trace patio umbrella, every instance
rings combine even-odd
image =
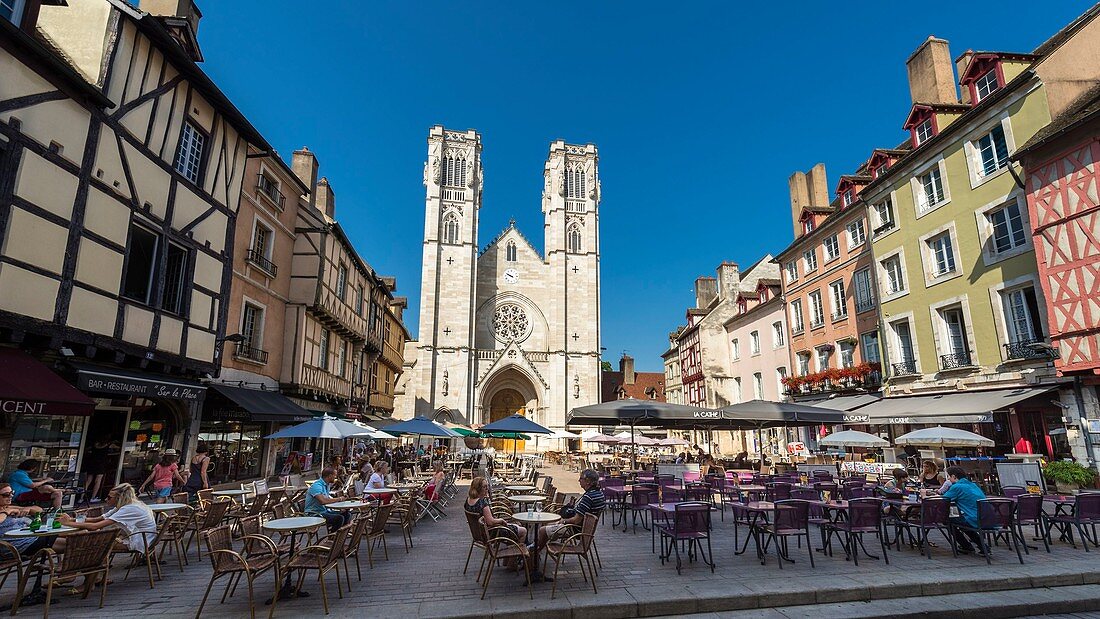
[[[397,437],[384,431],[378,429],[359,421],[353,421],[352,423],[361,429],[361,433],[352,436],[355,437],[366,437],[378,440],[390,440],[397,439]]]
[[[670,447],[677,446],[687,446],[691,444],[688,441],[682,438],[678,437],[669,437],[664,439],[660,439],[657,443],[661,446],[666,446]]]
[[[480,427],[481,433],[498,434],[502,433],[513,434],[544,434],[551,435],[555,432],[534,422],[519,414],[514,414],[510,416]],[[516,455],[517,443],[513,438],[513,459]]]
[[[620,439],[616,437],[598,433],[590,438],[584,439],[587,442],[595,443],[600,444],[619,444]]]
[[[870,448],[885,447],[889,446],[889,442],[876,435],[854,430],[845,430],[828,435],[818,441],[819,444],[829,446],[849,446]]]
[[[931,428],[926,428],[910,432],[894,439],[895,445],[916,445],[946,447],[968,447],[983,446],[990,447],[995,445],[994,441],[975,433],[960,429],[939,426]]]
[[[631,444],[639,446],[658,446],[661,441],[642,435],[637,435],[639,436],[620,439],[622,440],[622,444]]]
[[[411,419],[386,426],[386,432],[394,435],[405,434],[411,434],[416,435],[416,444],[418,445],[421,436],[425,436],[447,438],[452,438],[461,437],[461,434],[423,416],[418,416]]]
[[[288,438],[345,439],[362,433],[363,429],[355,424],[326,415],[322,415],[308,421],[282,429],[265,437],[267,439]],[[324,449],[322,449],[321,460],[322,469],[324,467]]]

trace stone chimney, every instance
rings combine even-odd
[[[316,208],[327,215],[331,219],[335,219],[335,195],[326,177],[322,177],[317,183],[315,192],[314,192]]]
[[[968,50],[955,59],[955,70],[960,79],[975,53],[973,50]],[[971,98],[970,88],[963,86],[960,90],[961,102],[968,105],[970,104]]]
[[[731,298],[738,292],[740,281],[739,267],[736,263],[729,261],[725,261],[717,267],[718,293],[719,298],[724,299]]]
[[[804,208],[810,206],[828,206],[830,202],[828,185],[825,164],[817,163],[807,174],[797,170],[789,178],[789,184],[793,230],[796,238],[802,235],[802,227],[799,220],[799,216]]]
[[[197,33],[202,14],[193,0],[139,0],[138,8],[143,11],[160,19],[170,33],[191,57],[196,62],[202,62],[203,58],[197,42]]]
[[[826,207],[831,203],[825,165],[824,163],[818,163],[806,174],[807,189],[810,201],[810,205]]]
[[[712,277],[707,277],[703,276],[696,279],[695,284],[696,309],[704,309],[710,305],[717,295],[717,280]]]
[[[310,188],[310,198],[311,204],[315,202],[315,193],[314,189],[317,184],[317,178],[319,164],[315,156],[306,146],[301,149],[294,151],[292,157],[291,168],[297,178],[306,186]]]
[[[630,356],[624,353],[621,358],[619,364],[619,369],[623,376],[623,385],[634,385],[636,381],[634,366],[634,359]]]
[[[948,41],[931,36],[922,43],[906,62],[912,103],[957,104],[958,100],[954,67],[950,54]]]

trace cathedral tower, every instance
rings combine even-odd
[[[452,417],[467,417],[473,408],[474,306],[478,252],[478,214],[481,204],[482,180],[480,135],[472,130],[457,132],[434,125],[428,135],[428,154],[424,169],[426,198],[418,356],[415,370],[419,376],[415,407],[416,414],[431,417],[442,408],[452,412]]]

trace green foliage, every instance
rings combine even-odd
[[[609,372],[614,371],[612,366],[610,362],[608,361],[602,361],[601,364],[601,370],[604,371]]]
[[[1065,484],[1075,484],[1079,486],[1084,486],[1091,483],[1095,475],[1093,471],[1075,462],[1061,461],[1054,461],[1047,464],[1043,471],[1046,478],[1055,482]]]

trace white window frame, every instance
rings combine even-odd
[[[910,179],[915,216],[919,219],[951,202],[951,196],[945,159],[941,156],[935,161],[915,172]],[[922,208],[921,199],[924,194],[924,186],[921,178],[933,172],[937,173],[939,184],[942,194],[941,199],[935,202],[930,202]]]
[[[896,197],[895,192],[892,191],[880,200],[871,204],[871,208],[869,212],[869,218],[874,217],[873,223],[869,219],[870,233],[874,239],[880,239],[893,232],[899,228]],[[886,223],[882,218],[881,214],[885,205],[887,211],[890,215],[890,227],[877,233],[875,231],[881,229]]]
[[[834,344],[837,355],[837,368],[850,368],[855,366],[856,362],[856,351],[857,345],[853,344],[849,341],[838,341]],[[847,361],[845,358],[845,350],[848,350]]]
[[[855,309],[857,314],[875,309],[876,301],[875,279],[870,266],[853,272],[852,283],[853,296],[855,301]],[[863,278],[866,286],[865,294],[870,303],[864,308],[860,303],[861,295],[861,289],[860,282]],[[862,278],[861,274],[867,274]]]
[[[970,356],[970,364],[974,366],[979,365],[974,326],[967,295],[965,294],[942,300],[929,306],[929,310],[932,327],[931,331],[936,352],[936,370],[941,372],[940,356],[955,353],[948,341],[947,324],[943,316],[944,311],[956,308],[960,309],[965,323],[965,343]]]
[[[759,331],[755,330],[750,333],[750,354],[754,356],[759,355],[761,351]]]
[[[970,132],[963,144],[971,188],[975,188],[1007,172],[1010,165],[1009,159],[1016,150],[1010,115],[1006,111],[1003,115],[985,122]],[[978,141],[991,133],[994,128],[1000,125],[1004,134],[1007,153],[1004,165],[989,174],[985,174],[980,151],[977,145]]]
[[[772,329],[773,349],[778,349],[784,347],[786,344],[785,329],[782,321],[777,321],[772,323]]]
[[[847,243],[849,251],[865,243],[867,236],[866,226],[863,218],[859,218],[846,225]],[[858,235],[852,231],[858,230]],[[859,237],[857,241],[857,236]]]
[[[849,188],[842,195],[842,203],[844,207],[850,206],[855,200],[854,195],[854,191]]]
[[[909,278],[906,266],[905,256],[903,246],[891,252],[885,254],[877,259],[875,267],[880,288],[879,293],[880,304],[906,296],[909,292]],[[886,269],[885,264],[887,261],[896,257],[898,261],[902,278],[902,286],[900,290],[894,292],[890,292],[887,287],[889,286],[889,275]]]
[[[818,266],[818,261],[815,247],[811,249],[803,252],[803,256],[802,258],[805,272],[808,274],[817,270]]]
[[[824,349],[824,345],[819,345],[812,350],[814,351],[813,358],[816,372],[821,372],[829,368],[829,361],[832,356],[833,355]]]
[[[755,372],[753,375],[753,383],[754,399],[758,400],[763,399],[763,393],[764,389],[762,372]]]
[[[740,359],[739,340],[738,338],[732,338],[731,343],[731,358],[736,361]]]
[[[974,80],[974,104],[976,104],[1001,88],[999,80],[997,76],[997,67],[992,67],[985,73]],[[982,91],[983,83],[988,84],[990,76],[992,80],[993,88],[989,89],[983,94]]]
[[[825,323],[825,319],[824,306],[820,290],[815,290],[808,295],[810,307],[810,330],[822,327]],[[820,320],[815,320],[816,316],[820,314]]]
[[[881,354],[880,335],[878,329],[873,331],[865,332],[860,334],[860,349],[863,361],[867,363],[877,362],[881,364]],[[867,337],[873,337],[874,343],[873,348],[868,345]],[[873,354],[868,353],[873,350]]]
[[[796,359],[798,366],[799,375],[804,376],[810,373],[812,358],[812,354],[807,351],[803,351],[796,354]]]
[[[318,368],[326,372],[330,371],[329,353],[331,349],[331,341],[332,335],[329,329],[321,328],[318,341]]]
[[[919,248],[921,252],[924,281],[926,287],[931,287],[964,275],[964,263],[955,223],[952,221],[944,225],[936,228],[919,237]],[[941,274],[936,271],[937,259],[933,245],[934,240],[946,234],[951,246],[954,269]]]
[[[1010,318],[1006,313],[1005,301],[1007,293],[1027,287],[1031,287],[1034,291],[1038,308],[1038,317],[1032,317],[1032,321],[1038,321],[1037,327],[1040,332],[1040,337],[1045,338],[1050,334],[1045,296],[1037,273],[1031,273],[1022,276],[999,282],[989,288],[989,293],[1002,361],[1007,361],[1007,352],[1004,348],[1004,344],[1012,344]]]
[[[257,228],[263,228],[267,235],[266,243],[262,250],[263,257],[271,262],[272,259],[276,232],[275,227],[260,217],[256,217],[254,220],[249,249],[255,249]]]
[[[905,361],[900,355],[902,349],[901,342],[896,329],[896,325],[903,322],[908,325],[909,335],[914,365],[917,373],[921,373],[921,364],[918,340],[916,334],[914,315],[911,311],[894,316],[887,324],[887,335],[890,344],[889,349],[890,354],[882,365],[890,365],[892,373],[892,364]]]
[[[786,264],[786,275],[788,283],[792,283],[798,280],[798,275],[797,260],[792,261],[788,261]]]
[[[792,335],[802,334],[805,330],[805,318],[802,311],[802,299],[795,299],[791,301],[789,309],[789,319],[792,330]]]
[[[742,380],[739,376],[734,378],[734,389],[735,391],[734,395],[735,403],[739,403],[743,401],[743,393]]]
[[[188,118],[184,120],[184,124],[181,128],[173,167],[181,176],[197,186],[203,179],[203,174],[205,151],[208,136],[197,124]]]
[[[243,343],[253,348],[263,350],[263,346],[265,326],[267,315],[267,306],[245,295],[242,300],[241,311],[237,333],[245,335],[246,331],[245,327],[246,323],[245,319],[247,308],[250,307],[259,312],[259,319],[257,324],[254,328],[251,340],[247,336]]]
[[[777,393],[781,396],[784,392],[785,388],[783,384],[783,380],[787,377],[787,369],[784,365],[776,368],[776,381]]]
[[[840,249],[839,234],[833,234],[825,238],[822,243],[823,256],[825,264],[827,264],[835,260],[839,259],[841,254]]]
[[[1008,259],[1034,250],[1033,238],[1025,196],[1023,192],[1017,189],[1006,195],[1002,196],[975,210],[978,231],[982,249],[982,257],[985,265],[989,266]],[[1002,252],[997,251],[995,245],[995,227],[990,216],[995,212],[1006,208],[1014,201],[1020,213],[1020,220],[1023,230],[1024,242]]]
[[[829,289],[830,305],[832,309],[830,317],[833,321],[838,321],[847,318],[848,312],[846,301],[847,288],[843,279],[829,283]]]
[[[929,117],[916,126],[913,130],[916,146],[919,146],[935,136],[932,116]]]

